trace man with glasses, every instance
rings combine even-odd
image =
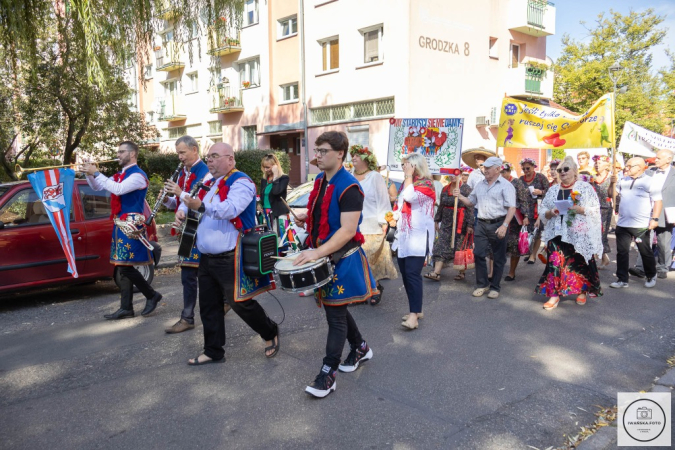
[[[98,191],[107,189],[111,194],[111,218],[123,218],[129,214],[143,214],[148,184],[147,175],[137,166],[138,147],[134,142],[125,141],[120,144],[117,153],[121,170],[110,179],[99,172],[95,164],[89,163],[83,164],[82,170],[87,174],[86,179],[91,188]],[[153,289],[134,265],[152,265],[151,253],[140,240],[129,238],[115,225],[113,229],[110,262],[117,267],[120,275],[121,303],[120,309],[113,313],[103,316],[108,320],[116,320],[134,317],[133,302],[133,289],[135,285],[146,298],[146,304],[141,315],[146,316],[153,312],[163,296]]]
[[[477,216],[477,222],[474,233],[476,276],[477,287],[472,295],[479,298],[489,291],[488,298],[495,299],[499,297],[501,279],[506,261],[506,254],[507,240],[505,236],[516,209],[516,192],[514,186],[507,180],[501,176],[502,159],[496,157],[489,157],[484,164],[486,178],[475,186],[468,198],[462,195],[459,188],[454,190],[453,194],[467,206],[476,206]],[[488,281],[488,271],[486,259],[490,252],[491,248],[494,264],[492,281]]]
[[[192,137],[188,135],[179,138],[175,144],[177,156],[183,165],[182,171],[177,183],[169,179],[165,184],[165,190],[175,196],[167,197],[164,204],[169,210],[175,211],[175,225],[179,226],[186,218],[185,210],[180,210],[179,206],[188,198],[193,187],[198,183],[211,178],[207,165],[200,159],[198,142]],[[179,256],[179,263],[181,270],[181,280],[183,288],[183,308],[180,319],[173,325],[165,329],[165,332],[171,334],[183,332],[194,328],[194,310],[197,302],[198,282],[198,268],[201,255],[195,243],[191,251],[190,256],[186,258]],[[175,233],[173,228],[171,234]]]
[[[310,250],[303,251],[293,262],[296,266],[328,256],[335,265],[333,280],[315,291],[316,300],[324,306],[328,327],[326,351],[321,370],[311,385],[304,391],[317,398],[325,397],[336,389],[336,372],[354,372],[360,364],[372,358],[373,352],[362,337],[354,319],[347,308],[349,304],[364,302],[378,293],[366,256],[361,247],[365,239],[358,229],[362,219],[364,194],[356,178],[344,169],[343,164],[350,144],[345,133],[330,131],[319,136],[315,142],[316,147],[317,165],[323,172],[318,175],[308,201],[308,213],[298,215],[296,222],[301,226],[306,223]],[[346,339],[349,343],[351,351],[345,361],[340,362]]]
[[[235,168],[236,163],[232,147],[224,143],[216,143],[209,150],[205,160],[212,177],[207,184],[208,192],[201,189],[197,198],[186,198],[179,209],[186,213],[188,208],[202,214],[197,233],[196,245],[201,254],[198,271],[200,315],[204,331],[204,352],[187,362],[192,366],[225,362],[224,347],[225,343],[224,302],[227,301],[238,316],[267,342],[264,355],[269,358],[276,356],[279,350],[279,326],[269,318],[260,304],[253,297],[274,288],[269,275],[258,278],[249,277],[243,271],[243,253],[241,249],[241,232],[256,227],[256,187],[250,177]]]
[[[662,208],[661,188],[652,177],[645,176],[646,164],[643,158],[632,158],[625,164],[628,175],[619,181],[617,187],[620,198],[618,199],[619,211],[616,229],[617,253],[617,266],[616,275],[618,280],[609,285],[613,288],[623,288],[628,287],[629,264],[629,253],[631,241],[634,238],[642,260],[647,281],[643,284],[647,288],[653,288],[656,283],[656,261],[651,246],[650,231],[658,226]]]

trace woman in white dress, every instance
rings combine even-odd
[[[378,282],[377,286],[381,294],[372,297],[370,301],[371,305],[375,305],[380,302],[383,289],[379,281],[383,279],[396,279],[398,275],[392,259],[389,243],[385,240],[387,225],[385,216],[390,210],[390,203],[388,191],[384,178],[379,174],[377,161],[375,156],[368,148],[353,144],[349,149],[354,169],[354,175],[359,182],[364,193],[364,200],[360,230],[366,240],[362,247],[366,255],[374,277]]]

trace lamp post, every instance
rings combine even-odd
[[[616,169],[616,98],[616,88],[619,74],[618,73],[622,68],[617,62],[608,68],[609,76],[613,83],[613,89],[612,104],[613,118],[612,128],[613,132],[612,141],[612,177],[616,177],[617,172]],[[616,204],[616,190],[613,182],[609,184],[612,191],[611,195],[612,195],[613,204]]]

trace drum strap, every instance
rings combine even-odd
[[[343,247],[332,254],[331,257],[332,262],[336,263],[342,258],[350,255],[360,247],[360,244],[352,240],[348,241]]]

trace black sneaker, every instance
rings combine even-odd
[[[306,387],[305,392],[317,398],[323,398],[327,396],[336,389],[336,371],[331,369],[330,367],[324,364],[320,372],[317,376],[312,384]]]
[[[357,370],[361,362],[364,362],[372,358],[373,354],[372,349],[371,350],[365,341],[361,345],[356,348],[352,348],[348,356],[344,362],[338,366],[339,371],[347,373],[353,372]]]

